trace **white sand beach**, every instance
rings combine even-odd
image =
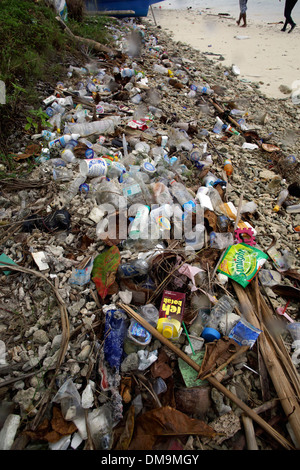
[[[153,24],[155,17],[156,24],[172,35],[173,39],[184,43],[208,55],[210,59],[220,63],[220,54],[224,59],[221,64],[229,67],[235,64],[240,71],[240,79],[244,81],[259,82],[261,91],[269,97],[278,98],[283,98],[287,96],[278,88],[283,85],[291,90],[300,88],[300,22],[291,34],[281,31],[283,16],[274,15],[270,16],[270,22],[266,19],[262,21],[256,17],[252,18],[249,11],[248,16],[248,24],[246,29],[235,24],[239,13],[238,1],[235,15],[229,13],[225,16],[215,13],[211,9],[197,10],[193,8],[177,10],[170,9],[167,1],[153,6],[154,18],[149,10],[148,20]],[[274,22],[274,17],[279,19]]]

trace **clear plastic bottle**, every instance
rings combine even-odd
[[[285,201],[289,195],[289,193],[287,189],[281,190],[278,196],[276,204],[273,209],[273,211],[278,212],[280,209],[282,205]]]
[[[300,204],[295,204],[297,205],[291,205],[287,207],[286,206],[286,211],[289,213],[299,213],[300,211]]]
[[[142,306],[139,308],[140,314],[149,324],[156,328],[157,322],[159,318],[159,312],[157,308],[152,304],[147,304],[143,306]]]
[[[120,123],[120,116],[115,116],[105,119],[84,123],[80,123],[76,124],[68,125],[72,132],[78,134],[82,137],[85,137],[92,134],[100,134],[113,133],[116,125]]]
[[[227,314],[232,313],[236,305],[236,301],[232,298],[224,294],[214,306],[211,311],[208,321],[201,335],[207,342],[210,342],[220,338],[221,336],[218,330],[218,326],[222,317]]]
[[[161,205],[166,204],[172,204],[173,202],[173,198],[167,186],[162,182],[156,182],[152,187],[153,192],[156,203]]]
[[[187,202],[192,201],[194,202],[191,194],[183,184],[175,181],[176,180],[170,181],[171,191],[173,195],[177,200],[180,204],[182,206],[186,204]]]
[[[77,158],[76,157],[72,151],[71,149],[64,149],[61,153],[61,157],[65,162],[69,163],[73,163],[77,162]]]
[[[132,278],[138,276],[142,276],[147,274],[150,268],[149,264],[146,260],[142,259],[137,259],[133,261],[125,263],[119,265],[118,272],[118,273],[121,278]]]
[[[135,217],[130,227],[129,232],[129,237],[132,239],[136,239],[141,238],[141,237],[145,232],[148,225],[149,216],[150,208],[149,206],[144,205],[139,208]]]
[[[71,182],[68,188],[67,192],[65,196],[65,200],[67,203],[71,201],[78,193],[79,191],[79,187],[86,181],[86,177],[79,175]]]
[[[210,314],[210,309],[208,308],[203,308],[199,309],[198,314],[196,318],[193,322],[189,328],[189,333],[192,335],[196,336],[200,336],[202,332],[204,329],[205,324],[207,324]]]

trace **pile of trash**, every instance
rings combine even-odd
[[[28,179],[3,179],[1,194],[1,296],[0,300],[1,356],[1,449],[191,450],[299,448],[299,357],[300,349],[298,245],[299,229],[299,160],[284,153],[271,135],[251,126],[250,110],[240,108],[232,99],[226,99],[228,83],[236,89],[243,86],[231,71],[219,73],[223,85],[202,80],[202,73],[188,57],[184,48],[167,43],[159,29],[124,19],[114,26],[116,55],[101,54],[83,67],[69,66],[66,76],[41,103],[49,118],[49,127],[31,136],[31,142],[14,157],[23,163],[32,158],[37,164]],[[276,216],[287,230],[281,232],[273,225]],[[203,56],[201,60],[209,77],[209,61]],[[268,212],[265,218],[261,213],[260,196]],[[248,180],[244,161],[254,173]],[[249,191],[253,183],[256,193]]]

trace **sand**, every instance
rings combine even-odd
[[[220,64],[220,54],[224,59],[221,64],[230,67],[235,64],[240,72],[239,79],[259,83],[261,91],[271,98],[287,98],[285,94],[278,88],[282,85],[291,90],[300,90],[300,25],[295,28],[291,34],[281,31],[283,23],[272,24],[256,22],[249,17],[246,29],[236,24],[236,17],[230,16],[224,17],[210,13],[193,10],[171,10],[158,7],[154,5],[153,10],[156,23],[167,32],[171,34],[173,39],[184,43],[208,55],[212,59]],[[155,23],[152,15],[149,11],[148,20]]]

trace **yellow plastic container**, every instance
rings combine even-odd
[[[181,323],[177,320],[172,318],[160,318],[157,323],[156,327],[158,331],[159,332],[165,337],[168,339],[178,339],[182,331]]]

